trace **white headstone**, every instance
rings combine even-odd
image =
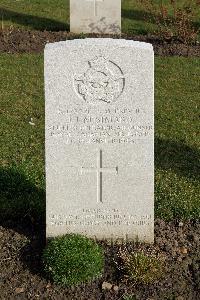
[[[121,34],[121,0],[70,0],[70,31],[76,33],[95,33],[116,34]]]
[[[154,105],[154,56],[152,46],[146,43],[111,39],[85,39],[48,44],[45,49],[46,138],[46,181],[47,203],[47,237],[55,236],[70,233],[78,233],[99,239],[128,239],[153,242],[154,216],[154,132],[153,127]]]

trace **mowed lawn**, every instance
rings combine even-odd
[[[11,28],[16,27],[20,27],[28,29],[45,30],[57,31],[62,30],[69,30],[69,19],[70,15],[69,10],[69,0],[0,0],[0,12],[1,28],[5,28],[11,26]],[[157,28],[154,17],[157,13],[154,8],[151,12],[147,12],[145,7],[140,0],[122,0],[122,32],[130,34],[144,34],[154,32]],[[197,26],[199,25],[200,13],[200,5],[195,4],[197,0],[192,0],[195,6],[194,12],[196,16],[194,20]],[[172,12],[172,5],[170,5],[171,0],[153,0],[155,4],[163,3],[163,5]],[[186,1],[184,0],[177,0],[178,7],[182,7]]]
[[[199,115],[200,83],[198,79],[200,75],[200,58],[181,58],[177,57],[165,58],[156,57],[155,62],[155,167],[155,194],[156,216],[167,220],[180,219],[198,219],[200,214],[200,182],[199,178],[200,140],[198,135]],[[44,216],[45,208],[45,173],[44,168],[45,164],[44,155],[44,90],[43,67],[43,55],[16,55],[0,54],[0,76],[1,80],[0,89],[1,135],[0,158],[0,188],[1,192],[0,203],[0,218],[22,218],[28,215],[38,219]]]

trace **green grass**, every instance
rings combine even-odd
[[[1,27],[12,26],[17,27],[21,27],[29,29],[46,30],[69,30],[69,0],[0,0],[0,15]],[[124,33],[135,34],[144,34],[148,32],[153,32],[156,28],[152,16],[154,11],[150,14],[146,14],[144,7],[139,0],[122,0],[122,30]],[[196,19],[198,22],[200,15],[200,8],[195,10],[197,14]],[[178,0],[179,6],[186,1],[184,0]],[[163,0],[163,3],[167,5],[171,1],[167,0]],[[155,0],[154,3],[160,3],[160,0]],[[147,21],[146,15],[148,17]]]
[[[67,236],[58,237],[50,241],[44,251],[43,255],[44,269],[47,275],[51,279],[56,283],[59,284],[70,286],[79,284],[94,280],[102,275],[103,268],[104,264],[104,257],[102,248],[94,241],[80,235],[65,235]]]
[[[155,99],[156,97],[155,110],[156,141],[155,144],[156,155],[155,159],[156,169],[155,185],[156,189],[156,212],[157,216],[169,219],[178,218],[198,218],[200,215],[200,199],[199,195],[200,187],[200,176],[199,172],[200,162],[200,140],[198,135],[199,117],[200,82],[198,79],[200,75],[200,59],[188,58],[177,58],[156,58],[156,72],[155,76],[156,80]]]
[[[155,145],[156,159],[155,194],[156,216],[169,220],[176,218],[181,219],[199,218],[200,212],[200,180],[199,176],[200,144],[198,136],[200,87],[199,77],[200,73],[200,58],[160,58],[156,57],[155,66],[155,77],[156,81],[155,92],[156,99],[155,104],[155,115],[156,141]],[[38,218],[44,213],[45,195],[44,162],[44,97],[43,74],[43,55],[16,55],[0,54],[0,71],[1,83],[0,87],[1,103],[1,146],[0,153],[1,159],[0,180],[1,184],[0,213],[0,218],[11,218],[23,216],[27,214],[35,214]],[[32,117],[34,125],[29,124]]]
[[[0,130],[1,140],[0,155],[1,159],[0,178],[0,188],[1,192],[0,203],[0,215],[11,217],[23,216],[31,212],[39,217],[44,212],[45,202],[44,191],[45,191],[44,168],[44,112],[43,79],[43,57],[38,55],[24,55],[20,56],[16,55],[0,55],[0,71],[1,83],[0,87],[1,103],[1,113],[0,118],[1,126]],[[30,125],[31,117],[35,125]]]
[[[0,14],[2,22],[5,27],[9,26],[20,27],[29,29],[57,31],[62,30],[69,30],[69,0],[19,0],[0,0]]]

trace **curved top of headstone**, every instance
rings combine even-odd
[[[85,39],[79,39],[69,40],[46,44],[45,49],[46,50],[51,50],[59,48],[64,48],[62,47],[70,46],[74,45],[79,46],[95,45],[102,45],[109,46],[109,44],[111,45],[128,46],[130,47],[144,49],[153,51],[153,47],[152,44],[144,42],[135,41],[131,40],[120,39],[104,38],[87,38]]]

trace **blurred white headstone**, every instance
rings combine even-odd
[[[76,33],[88,33],[121,34],[121,0],[70,0],[70,31]]]

